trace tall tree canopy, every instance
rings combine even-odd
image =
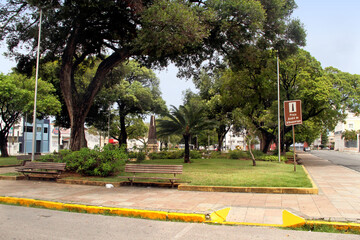
[[[319,62],[307,52],[303,50],[299,50],[298,52],[280,63],[280,71],[281,101],[298,99],[302,101],[303,121],[307,124],[309,128],[321,130],[326,129],[331,130],[335,127],[337,123],[345,118],[345,110],[350,109],[355,112],[359,112],[359,88],[360,76],[345,73],[333,68],[327,68],[323,70]],[[274,56],[271,58],[259,58],[254,62],[252,66],[240,71],[234,71],[227,69],[222,77],[223,81],[222,94],[225,100],[224,102],[233,106],[237,106],[245,117],[252,123],[260,134],[263,143],[262,150],[266,152],[271,142],[276,139],[277,125],[276,60]],[[283,137],[287,132],[291,131],[291,127],[285,127],[282,122]]]
[[[196,73],[199,66],[206,60],[210,67],[224,56],[237,67],[245,65],[252,55],[250,46],[260,49],[280,49],[282,54],[293,51],[297,46],[304,44],[304,31],[299,21],[290,19],[290,15],[296,6],[294,0],[170,0],[124,0],[120,1],[108,0],[99,1],[79,0],[55,0],[51,1],[37,0],[9,0],[1,5],[0,14],[1,31],[0,38],[7,40],[10,55],[14,55],[18,63],[18,68],[26,72],[30,69],[35,61],[38,15],[38,8],[43,9],[43,29],[41,48],[44,61],[60,59],[61,63],[60,76],[60,84],[65,103],[69,114],[71,127],[71,149],[77,150],[86,145],[84,130],[84,122],[96,95],[104,84],[106,75],[117,65],[131,58],[137,59],[146,63],[164,66],[171,60],[186,69],[184,75],[190,76]],[[75,83],[75,77],[82,63],[93,56],[103,59],[82,92]]]
[[[131,120],[135,117],[140,117],[144,118],[146,114],[152,113],[159,114],[167,111],[165,101],[161,98],[161,94],[159,86],[159,80],[151,69],[142,66],[137,62],[133,60],[122,64],[118,67],[114,68],[106,77],[111,79],[107,80],[112,83],[109,87],[105,87],[94,101],[103,103],[103,106],[113,106],[117,108],[116,121],[111,124],[116,129],[112,129],[113,137],[118,140],[120,145],[126,145],[128,136],[127,130],[130,126],[127,125],[135,122]],[[103,122],[103,121],[100,117],[97,121],[100,128]],[[101,108],[108,113],[108,109]]]
[[[96,1],[81,0],[71,1],[53,1],[27,0],[13,1],[8,0],[6,4],[2,4],[0,13],[1,31],[1,39],[6,38],[8,44],[9,52],[14,55],[18,63],[18,68],[27,71],[33,63],[35,58],[37,26],[39,19],[38,9],[41,8],[43,12],[42,37],[41,48],[44,61],[57,59],[61,59],[60,84],[65,103],[69,114],[71,126],[71,150],[77,150],[86,145],[84,130],[84,122],[96,95],[100,91],[106,76],[112,68],[132,57],[165,64],[174,57],[186,47],[190,48],[199,44],[208,34],[207,26],[198,10],[188,1],[142,0],[132,0],[116,1],[112,0]],[[97,56],[102,60],[88,85],[81,90],[75,83],[75,77],[80,65],[90,56]],[[24,55],[17,49],[22,48]]]
[[[7,157],[8,153],[7,149],[8,135],[11,128],[26,113],[32,114],[34,105],[34,98],[35,78],[28,78],[19,74],[14,74],[6,75],[0,74],[0,141],[1,157]],[[57,98],[53,94],[55,90],[52,85],[39,79],[38,84],[37,109],[37,116],[42,117],[54,114],[60,110],[60,103]]]

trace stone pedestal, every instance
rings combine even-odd
[[[147,149],[149,153],[153,152],[157,152],[158,150],[158,145],[156,137],[156,129],[155,120],[155,116],[151,116],[150,124],[149,129],[148,140]]]
[[[158,150],[158,144],[149,144],[148,143],[147,148],[148,153],[157,152]]]

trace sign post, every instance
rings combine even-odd
[[[293,141],[294,153],[293,157],[294,165],[294,171],[296,171],[296,155],[295,138],[295,134],[294,125],[302,124],[302,115],[301,100],[294,100],[290,101],[284,101],[284,109],[285,125],[288,126],[292,126],[293,136]]]

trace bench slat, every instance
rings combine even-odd
[[[62,172],[65,171],[66,163],[42,162],[25,162],[24,166],[16,167],[16,171],[23,173],[28,179],[30,176],[29,174],[34,174],[51,175],[55,178],[59,177]]]
[[[119,176],[122,178],[126,178],[131,182],[131,186],[135,179],[155,179],[168,180],[171,182],[171,186],[173,187],[176,180],[178,180],[179,179],[175,177],[176,174],[182,174],[183,169],[183,165],[164,165],[144,164],[126,164],[125,167],[125,172],[135,174],[132,176]],[[145,173],[166,174],[173,174],[175,175],[172,177],[153,177],[139,176],[135,176],[136,173]]]
[[[26,162],[24,166],[19,167],[16,169],[33,169],[58,170],[64,171],[65,169],[66,163],[56,163],[50,162],[52,163],[44,162]]]
[[[169,180],[179,180],[179,178],[172,178],[168,177],[170,178],[162,177],[147,177],[143,176],[145,177],[139,176],[117,176],[120,178],[136,179],[154,179]]]
[[[181,165],[160,165],[142,164],[126,164],[125,168],[125,172],[138,173],[154,173],[173,174],[182,174],[183,166]]]

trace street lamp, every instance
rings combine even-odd
[[[281,152],[280,145],[281,144],[280,137],[281,133],[280,124],[280,85],[279,68],[279,54],[277,50],[277,81],[278,99],[278,161],[281,162],[281,155],[280,150]]]
[[[33,129],[32,148],[32,152],[31,161],[34,161],[35,152],[36,136],[36,128],[37,130],[36,121],[36,112],[37,98],[37,94],[38,76],[39,67],[40,49],[41,30],[42,16],[42,11],[40,8],[39,30],[38,35],[37,54],[36,70],[35,83],[35,88],[34,103],[33,122]]]

